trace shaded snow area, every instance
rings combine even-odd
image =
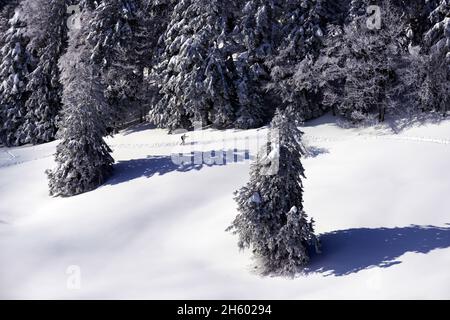
[[[127,130],[106,141],[113,147],[116,161],[114,176],[99,189],[73,198],[50,198],[44,169],[52,168],[56,142],[34,147],[0,148],[0,298],[56,298],[69,299],[90,298],[211,299],[408,298],[450,298],[450,121],[411,127],[396,134],[383,126],[359,129],[344,129],[336,125],[331,117],[326,116],[302,127],[310,156],[303,161],[306,170],[305,191],[305,211],[317,221],[316,229],[323,241],[323,254],[313,257],[309,270],[296,278],[262,277],[255,273],[251,252],[240,252],[237,247],[237,237],[224,231],[237,214],[233,193],[248,181],[250,153],[228,164],[186,164],[181,167],[172,161],[171,155],[182,135],[170,135],[146,125]],[[207,129],[204,136],[219,148],[224,136],[237,138],[262,133],[258,130],[221,132]],[[188,133],[187,143],[201,139]]]

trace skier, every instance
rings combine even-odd
[[[181,141],[181,145],[185,145],[185,141],[187,137],[186,133],[185,135],[184,133],[181,137],[182,143]]]

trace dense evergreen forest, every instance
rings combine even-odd
[[[359,0],[250,0],[246,1],[190,0],[82,0],[1,0],[0,5],[0,125],[0,142],[6,146],[19,146],[25,144],[38,144],[60,139],[56,157],[58,168],[49,174],[52,195],[71,195],[90,190],[102,183],[110,174],[113,162],[109,149],[103,138],[131,121],[144,118],[162,128],[173,130],[181,128],[190,129],[195,121],[219,129],[233,128],[246,129],[259,127],[270,123],[276,111],[289,109],[289,114],[297,120],[306,121],[330,111],[355,123],[374,118],[383,121],[388,117],[419,112],[436,112],[445,117],[449,108],[450,28],[450,0],[379,1]]]

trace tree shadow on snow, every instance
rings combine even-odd
[[[203,164],[195,164],[194,158],[194,154],[202,154],[200,153],[192,153],[191,157],[186,157],[182,164],[177,164],[173,161],[172,156],[149,156],[143,159],[135,159],[117,162],[114,166],[114,174],[104,185],[115,185],[119,184],[143,177],[150,178],[157,174],[161,176],[173,172],[188,172],[194,170],[200,170],[206,167],[223,166],[252,160],[252,156],[246,151],[235,150],[232,152],[227,153],[224,151],[216,151],[212,153],[212,157],[222,153],[223,155],[223,161],[199,161]]]
[[[309,144],[306,148],[307,153],[305,156],[308,158],[316,158],[320,156],[321,155],[328,154],[330,153],[328,149],[314,146],[309,146]]]
[[[385,122],[389,125],[389,126],[393,132],[397,134],[400,133],[406,129],[413,127],[418,127],[423,126],[429,124],[438,124],[449,119],[448,116],[443,116],[442,113],[436,112],[424,112],[422,113],[393,117]]]
[[[399,112],[395,114],[389,114],[384,122],[379,122],[378,118],[376,114],[369,115],[366,119],[360,122],[353,122],[350,120],[339,115],[334,116],[329,112],[318,118],[306,121],[304,125],[306,127],[313,127],[321,125],[331,124],[343,129],[356,130],[375,127],[379,130],[386,129],[386,133],[391,133],[398,134],[406,129],[423,126],[429,124],[439,124],[444,121],[448,121],[450,118],[450,112],[443,116],[442,112],[432,111],[427,111],[423,112],[417,112],[413,113]]]
[[[366,228],[342,230],[324,234],[320,236],[322,244],[322,254],[312,254],[310,265],[304,273],[321,273],[327,276],[331,275],[342,276],[358,272],[362,270],[374,267],[386,268],[401,263],[401,261],[395,260],[407,252],[427,253],[435,249],[446,248],[450,247],[450,227],[420,226],[411,226],[400,228],[386,228],[370,229]]]

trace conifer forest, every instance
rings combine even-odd
[[[450,299],[448,263],[450,251],[450,0],[0,0],[0,299],[444,299]]]

